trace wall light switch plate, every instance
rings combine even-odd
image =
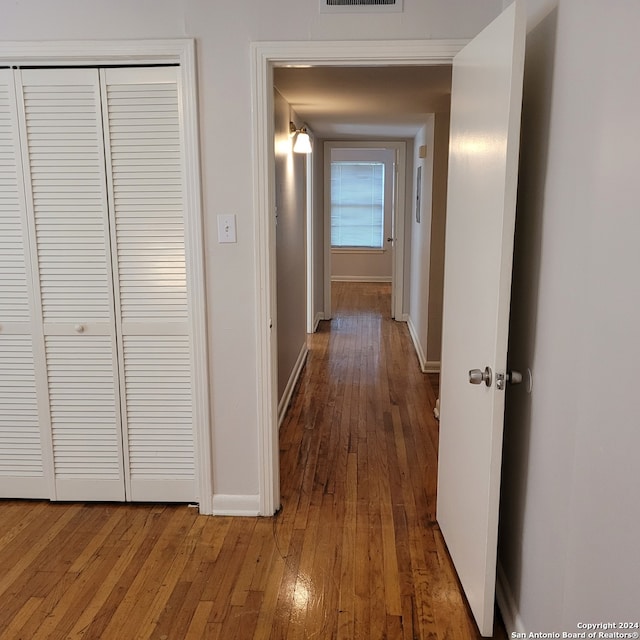
[[[221,214],[217,216],[218,228],[218,243],[233,243],[237,242],[236,233],[236,216],[233,214]]]

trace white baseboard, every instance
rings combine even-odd
[[[314,319],[313,328],[313,333],[314,333],[318,330],[319,322],[325,319],[324,313],[322,312],[318,312],[315,317]]]
[[[303,344],[286,386],[284,390],[283,395],[278,405],[278,426],[279,428],[286,414],[294,389],[305,363],[308,352],[308,348],[306,344]]]
[[[215,494],[213,497],[213,515],[222,516],[247,516],[254,517],[260,514],[260,495],[233,495]]]
[[[334,282],[383,282],[383,283],[392,282],[392,278],[384,276],[368,276],[346,275],[331,275],[331,281]]]
[[[407,324],[412,341],[419,361],[420,367],[422,372],[426,372],[426,368],[427,362],[426,357],[418,336],[417,331],[410,315],[407,320]]]
[[[441,361],[431,361],[427,360],[418,336],[417,331],[410,316],[405,314],[408,327],[410,334],[419,362],[422,373],[439,373],[441,368]]]
[[[526,634],[526,630],[523,622],[519,614],[518,609],[505,573],[500,562],[498,562],[497,569],[496,597],[508,637],[514,637],[516,633],[521,634]]]

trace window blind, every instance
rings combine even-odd
[[[331,163],[331,247],[382,248],[384,231],[384,164],[379,162],[336,161]]]

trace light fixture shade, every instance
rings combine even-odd
[[[303,128],[297,135],[295,143],[293,149],[293,151],[297,153],[308,154],[312,152],[310,137],[305,128]]]

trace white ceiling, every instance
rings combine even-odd
[[[368,138],[375,137],[398,138],[412,138],[424,123],[424,114],[449,110],[451,85],[451,65],[436,66],[342,67],[321,67],[287,68],[281,67],[274,69],[274,84],[277,89],[316,136],[323,138]]]

